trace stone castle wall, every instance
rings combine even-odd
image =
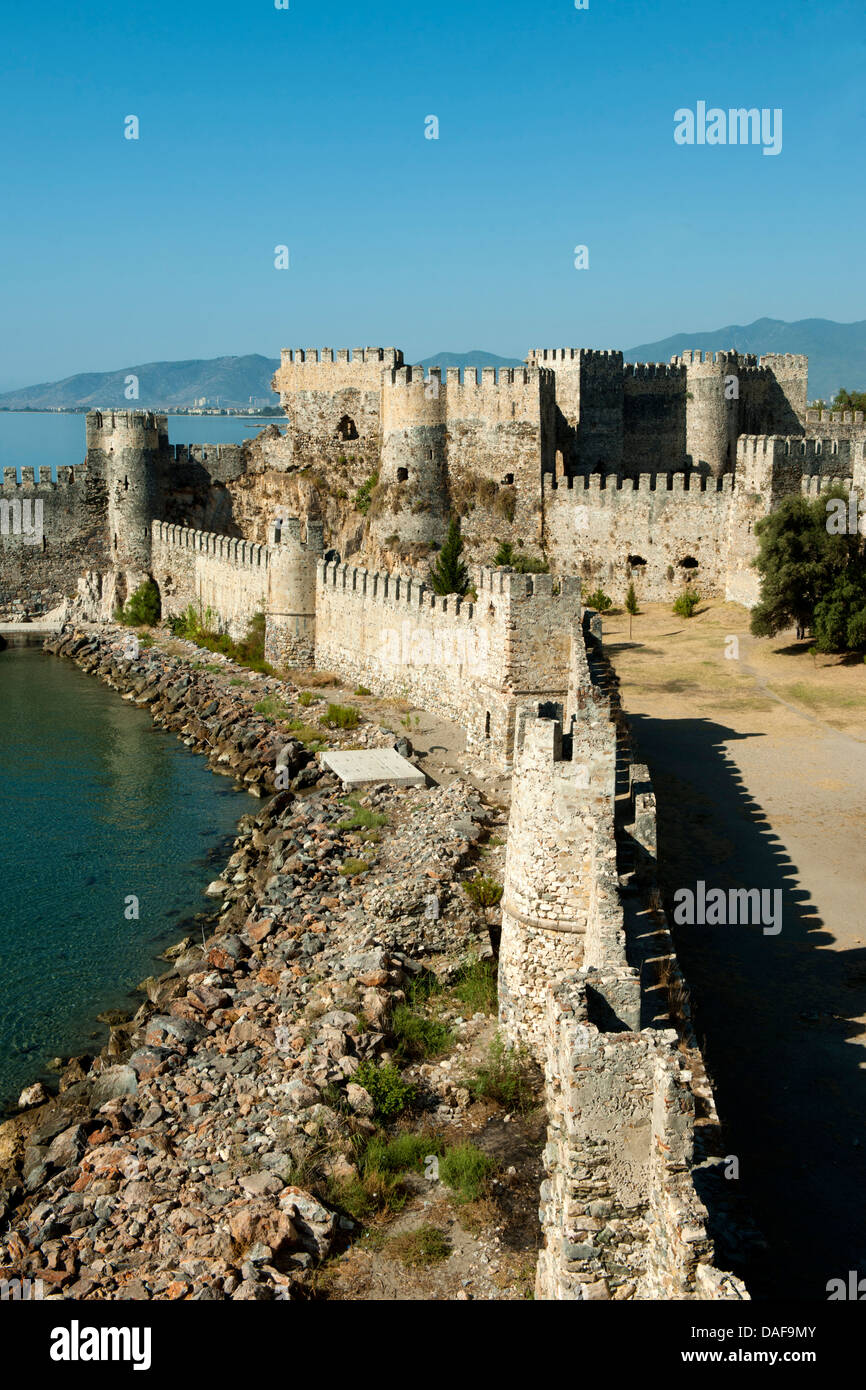
[[[517,709],[535,694],[564,698],[568,686],[571,624],[580,607],[579,584],[565,577],[558,585],[550,576],[525,576],[497,570],[480,570],[477,579],[477,601],[435,595],[428,586],[413,579],[323,562],[319,569],[316,594],[316,665],[366,685],[380,693],[404,698],[452,719],[467,728],[467,748],[506,767],[512,754]]]
[[[156,521],[153,527],[151,571],[160,591],[164,617],[181,616],[191,604],[202,616],[210,609],[218,627],[236,640],[244,637],[253,613],[266,611],[268,595],[268,554],[265,546]]]
[[[542,486],[544,542],[556,570],[579,573],[587,591],[599,586],[614,600],[622,602],[632,581],[639,600],[647,602],[668,600],[692,581],[705,596],[724,596],[726,559],[733,481],[729,475],[717,479],[678,474],[632,477],[598,475],[556,480],[545,478]]]
[[[22,467],[22,483],[17,482],[15,468],[5,468],[0,496],[0,620],[13,621],[24,613],[37,618],[76,593],[78,582],[86,569],[110,564],[105,528],[106,498],[102,480],[84,468],[58,467],[56,483],[51,481],[51,469]]]
[[[512,1044],[527,1046],[544,1068],[549,1127],[540,1203],[544,1244],[538,1260],[536,1294],[542,1299],[741,1299],[749,1297],[740,1280],[716,1267],[706,1208],[696,1187],[694,1060],[703,1069],[692,1039],[686,1046],[673,1028],[642,1025],[642,979],[628,963],[628,942],[617,868],[619,834],[627,834],[640,849],[639,880],[651,879],[655,852],[655,806],[646,768],[635,768],[630,779],[633,825],[619,828],[614,815],[616,736],[604,698],[592,685],[581,629],[576,624],[572,679],[564,710],[542,705],[520,714],[507,844],[499,970],[500,1024]],[[706,1110],[715,1118],[711,1092],[705,1084],[700,1093]]]

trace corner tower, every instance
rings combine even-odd
[[[152,525],[158,510],[159,490],[157,481],[160,455],[167,446],[167,416],[139,411],[90,411],[86,418],[87,467],[104,479],[107,496],[108,559],[111,569],[126,577],[126,591],[130,591],[150,574]]]

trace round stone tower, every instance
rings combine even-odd
[[[107,497],[108,552],[112,569],[127,576],[127,589],[133,588],[150,574],[152,524],[157,513],[158,489],[158,469],[161,450],[167,443],[167,419],[146,411],[118,411],[88,412],[86,423],[88,469],[104,478]]]
[[[371,517],[370,538],[385,550],[398,551],[421,545],[441,545],[447,532],[448,518],[446,388],[441,381],[441,369],[430,369],[429,380],[425,381],[422,367],[399,367],[386,372],[383,379],[381,464],[379,474],[382,502]]]
[[[703,353],[697,350],[685,352],[673,361],[685,365],[687,382],[686,421],[686,453],[691,456],[693,468],[716,477],[732,471],[735,465],[739,415],[739,369],[744,364],[736,352]]]
[[[291,668],[314,665],[315,635],[317,562],[323,554],[323,524],[319,521],[307,519],[306,543],[301,542],[300,520],[294,517],[272,523],[269,531],[268,554],[268,605],[266,625],[265,657],[272,665]]]

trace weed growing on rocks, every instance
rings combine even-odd
[[[465,1143],[449,1148],[439,1163],[439,1175],[442,1182],[452,1189],[458,1202],[475,1202],[487,1192],[489,1180],[497,1165],[495,1160],[470,1143]]]

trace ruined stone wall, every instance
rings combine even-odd
[[[156,521],[153,527],[151,573],[159,588],[164,616],[182,615],[191,604],[203,615],[210,609],[217,627],[237,640],[245,635],[253,613],[266,611],[268,595],[268,550],[265,546]]]
[[[0,496],[0,621],[15,621],[26,615],[38,617],[76,594],[79,579],[88,568],[108,567],[109,559],[106,542],[107,499],[103,479],[84,468],[58,467],[56,483],[51,481],[50,467],[22,467],[22,483],[17,483],[15,468],[5,468]]]
[[[632,581],[639,600],[647,602],[672,600],[690,581],[707,597],[724,594],[725,560],[733,482],[730,475],[717,479],[677,474],[628,478],[596,475],[570,480],[543,479],[543,523],[546,548],[556,570],[580,574],[587,592],[598,585],[613,599],[622,602]],[[697,566],[683,566],[683,560],[697,560]]]
[[[292,463],[296,466],[314,468],[338,464],[341,458],[353,459],[358,467],[368,473],[378,470],[381,439],[381,392],[383,371],[403,365],[403,354],[398,349],[369,347],[352,350],[308,349],[284,350],[281,356],[281,365],[273,379],[273,389],[279,393],[283,407],[291,422]]]
[[[593,695],[585,653],[575,653],[569,697],[579,708],[564,727],[561,711],[542,705],[520,715],[507,843],[499,972],[500,1023],[511,1044],[525,1044],[544,1066],[549,1128],[540,1206],[544,1245],[538,1260],[536,1294],[543,1299],[741,1299],[749,1296],[741,1282],[715,1266],[707,1212],[695,1184],[695,1084],[689,1058],[675,1029],[642,1027],[639,973],[630,966],[617,866],[618,830],[614,817],[616,737],[601,694]],[[633,835],[642,855],[641,881],[655,864],[655,803],[644,767],[632,779]],[[700,1093],[711,1116],[716,1114],[706,1083]],[[583,649],[581,629],[575,628],[575,642]]]

